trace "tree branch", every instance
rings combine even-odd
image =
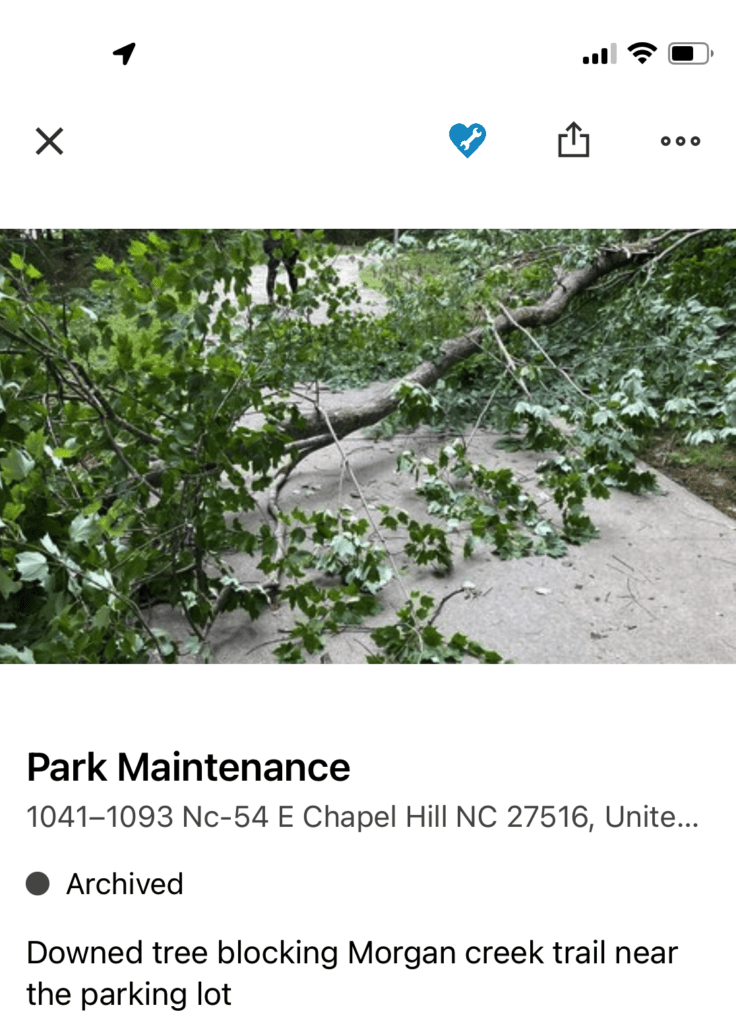
[[[457,364],[477,352],[487,328],[480,326],[468,331],[463,337],[448,340],[441,344],[434,359],[422,363],[404,377],[388,381],[379,389],[373,391],[363,404],[353,398],[349,406],[330,412],[330,428],[337,439],[381,421],[397,409],[400,401],[395,389],[402,380],[430,389]],[[654,255],[650,249],[642,247],[632,251],[618,247],[603,249],[590,266],[575,269],[564,275],[546,299],[539,304],[520,308],[513,313],[514,324],[505,314],[499,314],[490,324],[501,338],[512,330],[551,324],[558,320],[574,298],[608,275],[625,267],[639,264],[643,258],[650,258]],[[324,434],[324,422],[319,410],[314,410],[310,415],[281,424],[281,429],[290,436],[291,444]]]

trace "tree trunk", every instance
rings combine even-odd
[[[430,388],[457,364],[480,350],[482,338],[489,328],[484,325],[473,329],[462,337],[445,341],[441,346],[434,360],[423,362],[403,377],[388,381],[379,388],[366,389],[364,401],[353,395],[349,406],[330,412],[330,425],[338,439],[379,422],[397,409],[400,398],[393,392],[401,380]],[[530,328],[554,323],[560,317],[574,297],[583,292],[604,276],[628,266],[636,266],[651,253],[645,251],[629,252],[623,249],[608,249],[602,251],[591,266],[569,272],[542,303],[513,311],[512,316],[518,326]],[[315,440],[314,448],[324,447],[332,442],[332,435],[324,437],[326,429],[325,419],[318,407],[300,423],[283,423],[283,428],[294,441]],[[501,337],[516,327],[503,313],[493,320],[493,326]]]

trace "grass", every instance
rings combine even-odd
[[[361,280],[366,287],[379,291],[389,290],[393,287],[400,289],[411,285],[422,277],[440,277],[446,280],[454,275],[454,267],[445,254],[440,252],[428,252],[424,250],[407,252],[399,252],[396,257],[385,257],[379,262],[366,264],[361,271]]]
[[[153,372],[160,376],[174,367],[176,356],[173,348],[169,351],[159,337],[162,330],[171,328],[174,317],[184,317],[192,310],[191,306],[180,308],[179,312],[163,323],[150,308],[151,323],[146,326],[138,325],[138,314],[128,316],[119,309],[97,309],[99,319],[106,322],[112,331],[113,343],[108,346],[103,344],[95,323],[76,322],[75,332],[80,339],[87,335],[90,363],[101,368],[110,368],[120,363],[121,348],[125,350],[135,367],[142,372]],[[94,306],[94,299],[90,299],[89,305]],[[175,297],[173,290],[170,294]]]

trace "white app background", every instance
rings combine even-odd
[[[580,2],[485,5],[465,0],[450,5],[382,0],[362,9],[331,1],[242,4],[215,0],[203,6],[133,0],[122,9],[87,2],[39,3],[10,6],[4,16],[4,75],[15,91],[3,112],[4,220],[86,227],[155,223],[162,227],[195,226],[230,227],[247,223],[399,223],[552,227],[672,222],[730,223],[733,219],[731,100],[735,83],[733,10],[719,1],[599,5]],[[674,66],[668,60],[669,42],[705,42],[714,54],[705,66]],[[559,159],[558,138],[574,120],[590,138],[590,159]],[[455,123],[484,125],[487,137],[467,160],[447,136]],[[617,65],[584,66],[581,59],[617,42]],[[63,156],[49,149],[38,156],[38,126],[48,135],[63,127],[58,140]],[[645,40],[658,49],[643,65],[628,50],[629,45]],[[662,136],[700,138],[700,146],[661,146]],[[127,66],[112,51],[132,42],[137,46]]]
[[[6,849],[3,960],[6,966],[4,1002],[13,1021],[164,1019],[176,1011],[188,1020],[359,1021],[382,1020],[556,1022],[729,1020],[733,945],[733,688],[718,668],[696,682],[690,669],[629,670],[624,680],[619,669],[467,670],[429,676],[424,670],[384,673],[326,668],[320,675],[252,667],[228,670],[151,670],[135,681],[128,669],[89,670],[72,680],[66,670],[16,672],[6,691],[3,760]],[[117,754],[171,759],[176,749],[183,758],[346,759],[352,769],[346,782],[117,782]],[[133,944],[143,942],[143,966],[28,965],[28,940],[55,946]],[[314,965],[217,965],[217,945],[279,946],[280,942],[338,948],[336,969]],[[187,1009],[100,1006],[80,1012],[80,988],[126,988],[128,984],[187,988]],[[113,874],[168,878],[183,872],[184,895],[65,895],[72,877],[109,877]],[[106,758],[107,783],[27,781],[27,755],[32,750],[57,758]],[[401,951],[396,964],[349,964],[349,942],[358,947],[454,946],[457,962],[407,968]],[[266,806],[268,826],[182,827],[183,806],[233,815],[237,805]],[[311,805],[310,820],[321,820],[327,806],[341,812],[397,810],[397,828],[305,827],[301,815]],[[544,964],[468,964],[463,957],[468,946],[528,946],[542,944]],[[111,827],[109,807],[171,806],[172,827]],[[106,822],[32,829],[27,807],[44,805],[107,816]],[[155,966],[151,943],[208,948],[207,964]],[[645,807],[675,813],[675,827],[606,827],[606,807],[612,819]],[[555,965],[551,945],[591,947],[606,942],[606,964]],[[670,964],[614,964],[615,948],[676,947]],[[72,990],[70,1007],[29,1007],[26,986],[39,983]],[[549,805],[555,812],[555,826],[510,827],[516,805]],[[405,827],[406,810],[447,806],[448,827]],[[495,807],[494,827],[454,828],[458,807]],[[231,1006],[196,1006],[197,983],[211,989],[230,987]],[[48,873],[52,885],[44,897],[25,892],[25,877],[36,869]],[[564,808],[584,807],[593,829],[561,825]],[[280,805],[293,807],[293,828],[278,828]]]

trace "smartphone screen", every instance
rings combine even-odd
[[[48,4],[6,11],[0,259],[0,662],[6,703],[1,749],[8,863],[2,942],[8,1020],[136,1020],[401,1021],[599,1022],[725,1020],[730,1012],[733,669],[736,656],[736,233],[733,226],[732,15],[721,5],[518,6],[298,5]]]

